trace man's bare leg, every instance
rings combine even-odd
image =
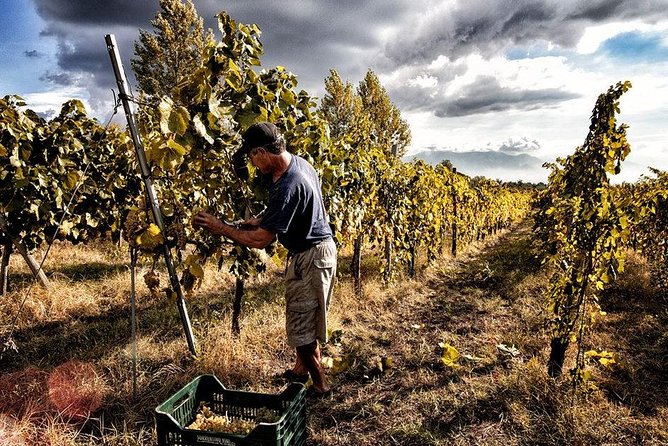
[[[296,361],[293,367],[292,371],[296,374],[301,375],[305,375],[309,373],[308,369],[306,367],[303,363],[297,351]],[[322,360],[321,351],[318,344],[316,350],[317,360],[319,364],[322,364]]]
[[[324,373],[321,363],[321,355],[318,343],[319,342],[315,341],[306,345],[297,347],[297,353],[298,359],[305,368],[310,373],[315,391],[322,394],[328,390]]]
[[[303,363],[300,357],[298,351],[297,354],[295,365],[294,365],[292,370],[295,374],[300,375],[304,375],[308,374],[308,370]]]

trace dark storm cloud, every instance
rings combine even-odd
[[[542,23],[551,21],[555,17],[556,13],[555,9],[538,4],[531,4],[518,11],[513,12],[509,19],[503,24],[502,31],[503,34],[507,34],[511,32],[521,32],[526,29],[528,25]]]
[[[476,52],[486,57],[492,56],[512,45],[530,45],[538,41],[548,41],[566,48],[574,48],[582,36],[586,25],[602,23],[618,20],[641,19],[651,23],[660,18],[668,18],[668,0],[606,0],[594,2],[584,2],[576,0],[555,1],[515,0],[503,0],[492,2],[484,0],[459,1],[455,7],[441,8],[431,13],[412,18],[405,28],[414,31],[410,33],[401,32],[406,38],[392,40],[385,48],[386,55],[396,63],[405,64],[430,62],[442,54],[454,59]]]
[[[668,0],[612,0],[589,2],[574,0],[553,1],[517,0],[501,0],[492,2],[485,0],[470,0],[447,4],[435,2],[427,14],[415,15],[389,39],[385,47],[385,54],[389,60],[388,66],[428,67],[430,63],[445,55],[447,59],[446,68],[466,61],[465,56],[478,54],[487,59],[501,55],[510,48],[538,46],[547,47],[548,42],[564,48],[575,49],[587,25],[611,22],[617,20],[641,19],[651,23],[659,17],[668,18]],[[441,78],[437,75],[439,84],[431,89],[398,82],[388,89],[393,99],[405,110],[429,111],[440,117],[512,110],[526,110],[554,106],[560,102],[575,98],[573,94],[558,88],[531,90],[502,88],[494,78],[484,77],[455,93],[444,95],[443,91],[450,78]]]
[[[55,38],[57,43],[57,52],[56,56],[58,67],[61,71],[57,73],[45,73],[40,79],[60,85],[84,88],[88,92],[93,114],[106,116],[107,112],[113,107],[111,89],[117,89],[104,39],[105,34],[114,34],[123,59],[124,67],[132,85],[135,79],[128,63],[134,51],[133,42],[138,36],[139,28],[151,29],[150,22],[159,8],[158,1],[110,0],[33,0],[37,12],[47,25],[40,34]]]
[[[501,86],[496,78],[481,75],[473,84],[467,86],[461,90],[456,98],[446,98],[435,110],[435,115],[440,117],[451,116],[462,116],[477,113],[495,112],[509,110],[528,110],[552,106],[564,101],[576,98],[578,95],[555,88],[535,90],[517,90]]]
[[[616,11],[624,5],[625,0],[602,0],[604,1],[590,2],[578,6],[572,13],[567,16],[567,19],[586,19],[594,21],[600,21],[616,16]]]
[[[52,73],[48,71],[42,75],[39,79],[47,82],[52,83],[63,86],[69,86],[74,85],[76,81],[75,76],[70,73],[62,73],[64,72],[56,73]]]
[[[146,26],[146,18],[152,18],[159,7],[157,0],[78,0],[33,0],[38,14],[48,22],[54,22],[75,25],[125,25]],[[76,29],[72,29],[72,33],[76,34]]]
[[[265,53],[262,59],[265,68],[282,65],[299,76],[300,86],[314,93],[323,88],[323,81],[331,68],[337,69],[343,77],[355,82],[360,80],[366,70],[372,66],[371,57],[378,54],[381,44],[375,31],[378,27],[395,22],[400,15],[409,13],[413,6],[401,0],[359,3],[355,0],[306,2],[293,0],[277,2],[263,2],[243,1],[222,3],[216,0],[194,0],[195,6],[205,21],[205,27],[212,28],[219,38],[215,16],[225,8],[237,22],[256,23],[261,29]],[[79,77],[79,82],[86,82],[90,88],[108,90],[115,87],[103,36],[108,33],[115,33],[128,77],[134,83],[129,61],[134,55],[134,41],[139,37],[139,29],[153,30],[150,23],[159,9],[158,1],[144,1],[124,0],[102,1],[34,0],[39,15],[48,24],[41,34],[56,37],[58,44],[57,60],[59,68],[66,72],[89,74]]]
[[[389,0],[379,1],[341,0],[333,1],[319,0],[243,1],[195,0],[194,4],[208,26],[218,34],[215,15],[225,8],[238,22],[259,24],[266,55],[261,59],[265,68],[282,65],[299,76],[300,87],[320,97],[323,89],[323,80],[334,67],[345,80],[358,83],[368,68],[382,76],[403,68],[425,66],[443,54],[453,62],[474,52],[490,58],[512,46],[549,42],[567,48],[574,48],[588,24],[623,19],[642,18],[650,21],[667,15],[668,0],[614,0],[590,2],[579,0],[465,0],[455,1],[431,0]],[[109,95],[109,90],[116,87],[104,41],[104,34],[112,33],[116,35],[126,72],[134,84],[129,62],[134,54],[134,41],[139,37],[139,29],[152,30],[150,23],[159,9],[158,0],[32,0],[46,25],[43,34],[53,36],[58,42],[58,66],[63,74],[70,73],[72,81],[89,90],[92,103]],[[552,104],[569,98],[567,93],[557,89],[520,92],[501,88],[497,85],[477,90],[469,89],[445,101],[428,89],[406,86],[391,96],[412,109],[429,109],[440,116],[452,116],[513,108],[523,109],[541,106],[540,101]],[[437,76],[440,83],[448,80]]]
[[[554,106],[564,101],[577,98],[576,94],[554,88],[547,89],[531,90],[514,89],[501,86],[496,78],[489,76],[479,76],[473,83],[462,88],[455,94],[445,95],[438,91],[426,88],[414,87],[391,91],[400,107],[405,110],[422,111],[431,111],[438,117],[458,117],[475,114],[511,110],[529,110]]]
[[[657,19],[666,17],[668,6],[668,1],[664,0],[597,0],[599,1],[581,2],[577,2],[575,6],[570,13],[566,15],[565,20],[577,20],[582,19],[594,22],[599,22],[611,20],[643,18],[650,23]]]
[[[216,30],[215,15],[224,7],[238,22],[258,24],[262,31],[262,42],[266,51],[262,60],[265,67],[282,65],[299,76],[300,86],[312,92],[322,88],[324,79],[332,68],[336,69],[343,78],[355,82],[360,81],[366,70],[373,67],[375,58],[381,55],[382,42],[376,32],[381,27],[395,24],[414,13],[415,4],[419,4],[422,0],[412,3],[401,0],[385,0],[381,2],[352,0],[330,1],[310,1],[285,0],[278,2],[263,2],[260,7],[257,2],[248,1],[230,2],[223,5],[216,1],[195,1],[198,11],[205,19],[206,26]]]
[[[505,0],[494,2],[475,0],[474,1],[460,2],[453,8],[443,8],[427,16],[420,17],[408,26],[416,31],[404,39],[396,39],[387,45],[386,53],[389,58],[398,63],[420,63],[429,62],[441,55],[454,59],[476,52],[489,57],[509,45],[545,39],[564,45],[574,45],[577,41],[577,34],[573,26],[566,23],[554,26],[559,13],[553,4],[524,1],[513,1]]]

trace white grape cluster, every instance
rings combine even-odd
[[[187,429],[201,430],[217,432],[222,432],[239,435],[247,435],[255,426],[254,422],[240,418],[231,418],[226,415],[222,415],[214,413],[207,405],[202,405],[199,411],[196,415],[194,422],[187,426]]]

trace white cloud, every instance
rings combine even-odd
[[[645,33],[650,32],[663,32],[668,30],[668,21],[664,21],[651,25],[638,20],[626,22],[616,22],[590,26],[586,28],[584,33],[576,47],[577,52],[581,54],[594,54],[604,42],[620,34],[638,31]]]
[[[436,87],[438,83],[438,79],[436,77],[429,75],[420,75],[414,78],[408,80],[408,84],[412,86],[416,86],[422,88],[431,88]]]
[[[38,113],[50,113],[54,111],[58,114],[63,104],[69,100],[74,99],[78,99],[82,101],[89,113],[92,111],[88,101],[89,95],[87,89],[76,87],[63,87],[47,91],[29,93],[21,95],[27,103],[27,107]]]
[[[464,74],[456,77],[453,81],[449,83],[444,91],[445,95],[456,95],[463,87],[473,84],[480,76],[490,76],[496,78],[502,87],[527,89],[558,88],[563,87],[568,84],[574,73],[566,58],[562,56],[556,57],[543,57],[528,59],[509,60],[501,56],[486,59],[479,55],[473,54],[464,58],[463,63],[466,69]]]

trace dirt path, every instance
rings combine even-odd
[[[568,372],[556,381],[547,377],[546,367],[550,338],[546,297],[548,277],[541,267],[531,240],[530,224],[526,223],[455,259],[445,259],[418,279],[383,289],[367,289],[366,296],[347,307],[341,346],[329,349],[331,354],[347,357],[348,367],[332,377],[337,394],[330,400],[309,404],[309,443],[317,445],[668,445],[668,338],[665,328],[668,324],[667,296],[655,287],[646,262],[630,251],[626,270],[599,298],[606,313],[593,324],[585,339],[584,350],[611,351],[618,361],[607,367],[592,359],[585,365],[593,378],[573,393]],[[443,342],[449,344],[461,355],[450,367],[441,360]],[[574,352],[568,351],[566,368],[572,367]],[[391,358],[392,367],[381,370],[388,362],[382,358]]]
[[[495,436],[505,436],[502,405],[498,403],[498,374],[507,374],[513,362],[529,357],[544,346],[536,334],[540,329],[536,315],[541,309],[527,306],[518,296],[517,287],[532,287],[526,280],[537,272],[538,266],[529,244],[528,226],[524,225],[502,235],[479,250],[472,250],[456,259],[450,259],[429,270],[424,277],[374,293],[368,291],[356,308],[351,308],[341,345],[336,352],[349,360],[350,367],[334,377],[337,394],[332,400],[313,404],[310,408],[311,444],[353,445],[368,444],[453,444],[458,438],[467,444],[466,437],[479,437],[481,429]],[[448,343],[462,355],[454,367],[447,367],[441,360],[442,347],[438,343]],[[384,367],[383,358],[391,358],[391,367]],[[523,346],[522,352],[516,349],[517,344]]]

